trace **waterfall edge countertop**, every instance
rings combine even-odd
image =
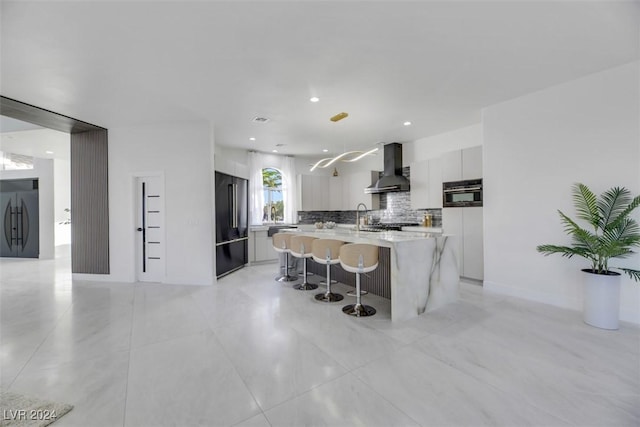
[[[366,243],[391,248],[391,254],[391,313],[392,321],[407,320],[457,300],[459,296],[459,268],[454,249],[458,243],[458,237],[444,234],[409,231],[384,231],[380,232],[360,231],[344,227],[339,227],[332,229],[316,229],[308,226],[293,230],[287,230],[287,232],[322,238],[336,239],[351,243]]]

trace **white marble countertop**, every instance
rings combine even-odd
[[[433,227],[413,226],[404,226],[406,227],[402,227],[402,231],[418,231],[432,233],[443,233],[443,229],[440,227]]]
[[[277,224],[277,226],[286,226],[297,227],[299,232],[310,233],[317,237],[341,239],[355,242],[379,244],[379,242],[397,242],[408,241],[432,238],[443,236],[442,228],[413,226],[407,227],[402,227],[402,231],[357,231],[354,224],[337,224],[335,228],[331,229],[324,228],[320,229],[316,228],[314,224]],[[249,225],[249,231],[266,231],[273,225]],[[384,244],[380,244],[382,246],[389,246]],[[290,230],[295,232],[297,230]]]
[[[442,236],[442,233],[435,233],[411,231],[382,231],[378,232],[366,231],[358,231],[354,229],[339,227],[332,229],[320,229],[303,227],[296,230],[284,230],[289,232],[309,235],[320,238],[327,238],[347,241],[355,243],[368,243],[386,247],[391,247],[395,244],[405,242],[420,240],[431,239]]]
[[[294,224],[268,224],[266,225],[250,225],[249,227],[249,231],[268,231],[269,228],[274,226],[281,227],[298,227],[298,225]]]

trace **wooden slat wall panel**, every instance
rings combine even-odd
[[[104,128],[47,110],[6,97],[0,95],[0,111],[2,115],[27,122],[36,124],[40,126],[56,130],[67,133],[72,133],[99,130],[105,130]]]
[[[361,275],[361,288],[373,294],[389,299],[391,298],[390,281],[390,266],[391,262],[390,255],[390,249],[385,247],[379,247],[379,265],[374,271]],[[355,287],[355,274],[344,271],[339,264],[331,266],[332,279],[347,285]],[[322,277],[326,277],[326,265],[317,263],[312,260],[308,260],[308,270]]]
[[[90,274],[109,274],[109,226],[108,203],[108,163],[107,134],[106,130],[71,133],[71,203],[72,249],[72,272]]]

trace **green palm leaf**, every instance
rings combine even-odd
[[[640,206],[640,196],[636,196],[628,205],[624,210],[620,212],[617,218],[604,227],[607,229],[614,228],[618,226],[620,222],[624,221],[631,213],[634,209]]]
[[[571,247],[566,246],[550,245],[540,245],[535,249],[546,256],[557,253],[561,254],[562,256],[570,258],[575,255],[586,258],[590,258],[591,254],[587,248]]]
[[[604,229],[605,229],[619,217],[631,200],[630,193],[626,188],[614,187],[603,193],[597,203],[598,208],[602,223],[598,225]]]
[[[628,275],[629,275],[630,278],[638,282],[640,282],[640,271],[627,268],[618,268],[621,270]]]
[[[599,213],[596,195],[584,184],[579,183],[574,185],[573,192],[573,200],[577,213],[577,217],[588,222],[596,228],[598,227],[601,218]]]

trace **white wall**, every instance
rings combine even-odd
[[[53,162],[54,174],[54,210],[55,232],[55,246],[70,244],[70,224],[59,224],[70,217],[69,213],[65,212],[64,209],[70,208],[70,190],[71,186],[70,177],[70,160],[55,158]]]
[[[39,242],[39,259],[53,259],[55,251],[54,249],[55,241],[54,212],[54,168],[52,159],[48,159],[34,158],[34,168],[30,170],[14,170],[0,171],[0,179],[6,179],[8,180],[38,178]]]
[[[598,194],[614,186],[625,186],[635,195],[640,194],[639,61],[531,94],[487,108],[483,111],[484,149],[484,223],[485,289],[513,295],[569,308],[582,309],[581,269],[590,267],[583,259],[568,259],[557,256],[545,257],[535,251],[536,245],[549,243],[568,244],[571,240],[564,234],[556,209],[560,210],[575,218],[571,197],[571,185],[576,182],[583,182]],[[621,299],[621,319],[640,324],[640,285],[624,276]],[[613,261],[612,265],[640,267],[640,258],[637,254],[633,258]]]
[[[134,175],[146,172],[163,172],[165,177],[166,283],[187,284],[210,284],[214,282],[213,219],[211,148],[212,133],[208,124],[201,122],[167,123],[142,126],[109,129],[109,198],[110,220],[110,264],[111,272],[109,280],[130,282],[135,280],[135,234]]]
[[[215,145],[214,165],[215,171],[217,171],[242,178],[249,179],[248,157],[246,149],[239,149],[223,146]]]

